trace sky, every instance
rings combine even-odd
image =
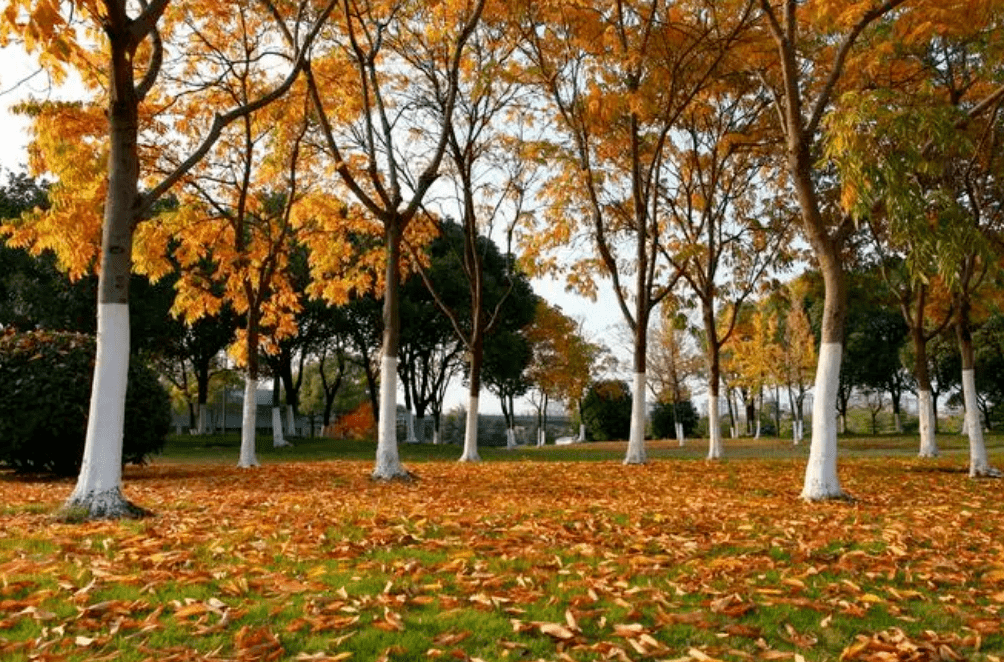
[[[68,96],[68,92],[52,88],[48,78],[37,71],[30,60],[16,47],[0,48],[0,168],[6,181],[7,173],[24,171],[27,165],[28,123],[26,119],[11,112],[11,108],[27,97],[46,98],[63,98]],[[615,346],[624,335],[617,328],[623,325],[623,319],[608,281],[601,283],[597,301],[566,291],[563,282],[547,278],[533,280],[534,291],[552,304],[560,306],[563,312],[580,323],[588,340],[605,344],[618,355],[626,354],[624,350]],[[447,411],[466,402],[466,389],[458,382],[448,392],[445,405]],[[501,414],[501,408],[496,398],[485,390],[480,397],[480,409],[484,414]],[[517,413],[529,412],[531,408],[528,402],[517,403]]]

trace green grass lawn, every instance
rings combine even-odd
[[[726,440],[727,461],[704,462],[705,442],[653,442],[647,466],[622,466],[623,443],[516,449],[482,448],[483,464],[459,464],[456,446],[401,445],[402,459],[420,478],[407,484],[371,481],[374,443],[294,438],[295,448],[272,449],[264,436],[259,443],[260,469],[237,469],[237,436],[205,438],[176,436],[150,465],[125,468],[125,496],[156,514],[144,520],[69,524],[52,519],[74,482],[0,472],[0,661],[27,662],[38,660],[151,662],[292,660],[607,662],[750,660],[881,662],[892,660],[1000,662],[1004,657],[1004,481],[967,478],[965,444],[956,438],[942,437],[942,459],[915,459],[915,439],[906,437],[842,438],[841,482],[855,501],[808,504],[798,499],[807,451],[784,440]],[[990,437],[991,462],[1004,467],[1001,439]]]
[[[294,437],[289,439],[293,447],[273,448],[271,435],[260,435],[257,441],[257,456],[262,463],[319,460],[373,460],[375,456],[375,442],[365,441]],[[623,459],[627,442],[587,442],[565,446],[520,446],[512,450],[501,447],[480,447],[479,452],[484,461],[598,461]],[[237,432],[204,436],[171,435],[162,454],[155,457],[156,461],[211,463],[237,463],[241,438]],[[896,435],[854,436],[839,437],[838,444],[841,455],[849,457],[912,456],[917,454],[919,443],[917,436]],[[757,440],[749,438],[725,439],[725,459],[774,459],[807,458],[809,445],[808,439],[795,447],[789,439],[765,437]],[[707,451],[707,439],[689,439],[682,449],[674,440],[651,440],[647,442],[649,456],[654,459],[705,459]],[[402,444],[398,448],[403,462],[455,461],[461,454],[460,445]],[[968,438],[955,434],[938,436],[939,448],[944,456],[965,459],[968,453]],[[991,453],[1004,451],[1004,435],[988,434],[986,438],[987,450]]]

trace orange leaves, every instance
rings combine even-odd
[[[72,486],[0,477],[5,511],[0,543],[0,655],[88,657],[151,655],[163,660],[218,659],[364,660],[384,653],[388,659],[704,660],[842,660],[849,662],[993,660],[1003,602],[999,541],[1004,535],[998,484],[966,481],[947,459],[934,466],[914,460],[847,460],[842,465],[848,488],[868,498],[852,504],[804,504],[797,499],[801,463],[788,461],[715,463],[660,461],[639,468],[614,463],[505,462],[459,467],[452,463],[423,463],[421,481],[403,486],[370,482],[368,463],[333,461],[264,466],[254,477],[229,466],[155,465],[125,470],[129,497],[157,511],[159,517],[140,526],[118,523],[72,526],[53,522],[36,504],[56,504]],[[486,640],[474,623],[486,622],[505,638]],[[137,593],[136,600],[106,597]]]
[[[941,634],[928,630],[920,638],[911,638],[902,629],[894,628],[871,636],[859,635],[854,643],[843,650],[839,658],[840,662],[884,662],[888,660],[902,660],[922,662],[951,662],[965,660],[969,656],[959,653],[960,649],[979,648],[979,636],[961,636],[957,634]]]

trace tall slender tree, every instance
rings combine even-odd
[[[566,245],[571,237],[588,237],[594,250],[570,267],[569,284],[590,295],[595,292],[597,277],[609,278],[622,313],[633,335],[632,423],[625,464],[645,463],[646,361],[649,321],[655,307],[670,293],[681,272],[664,261],[665,237],[662,199],[666,184],[660,171],[679,119],[710,82],[720,63],[745,26],[752,3],[743,1],[680,3],[642,0],[612,3],[520,2],[523,51],[528,61],[527,76],[546,98],[547,110],[559,136],[543,153],[554,163],[555,173],[545,190],[548,206],[546,230],[536,231],[529,244],[529,256],[546,266],[543,254]]]
[[[837,473],[836,407],[846,309],[846,287],[842,252],[855,227],[851,215],[825,205],[820,192],[821,173],[819,169],[821,122],[838,95],[847,70],[847,62],[864,39],[875,33],[868,30],[907,1],[893,0],[855,3],[848,8],[841,3],[816,3],[809,5],[792,0],[758,0],[761,23],[766,42],[761,50],[751,52],[750,63],[774,102],[775,115],[784,147],[787,174],[799,204],[802,229],[820,269],[826,287],[818,365],[814,390],[812,441],[801,496],[810,501],[845,497]]]
[[[372,477],[385,480],[410,476],[399,460],[396,433],[397,369],[400,334],[399,293],[402,262],[402,243],[431,187],[439,176],[457,96],[465,48],[480,19],[486,1],[428,3],[417,0],[342,0],[338,25],[323,45],[315,50],[314,58],[307,70],[307,80],[322,138],[341,184],[367,215],[378,223],[383,233],[383,278],[384,315],[376,460]],[[409,58],[418,58],[428,66],[442,70],[445,87],[432,91],[431,96],[443,99],[442,109],[432,114],[425,105],[410,103],[417,96],[413,86],[426,79],[410,69]]]
[[[105,166],[88,172],[85,200],[101,200],[102,211],[57,203],[74,198],[74,182],[64,181],[64,190],[53,189],[55,205],[23,234],[15,232],[14,241],[29,245],[44,234],[63,233],[66,226],[100,229],[100,251],[80,250],[81,246],[68,246],[79,273],[90,261],[90,256],[99,255],[98,329],[97,352],[83,462],[78,482],[64,507],[91,517],[118,517],[143,514],[142,509],[129,503],[121,494],[121,464],[125,398],[129,352],[128,287],[132,264],[133,234],[140,222],[152,212],[155,203],[209,152],[228,125],[281,97],[294,82],[305,52],[333,7],[333,0],[316,15],[307,1],[280,8],[265,0],[259,6],[279,20],[317,16],[304,30],[296,29],[297,39],[289,43],[285,58],[288,73],[249,100],[218,110],[208,123],[196,127],[185,118],[154,120],[156,110],[168,108],[176,94],[193,92],[184,86],[184,73],[170,78],[170,66],[196,66],[184,58],[165,57],[165,46],[181,35],[183,22],[167,12],[184,11],[184,5],[168,1],[82,0],[56,3],[39,0],[7,0],[0,19],[0,39],[5,43],[16,34],[45,67],[61,79],[69,66],[81,72],[95,108],[104,105],[105,113],[91,115],[102,135],[96,136],[97,150],[106,157]],[[141,139],[148,132],[158,133],[169,127],[189,136],[197,130],[199,137],[185,153],[177,154],[168,173],[158,173],[140,152]],[[92,42],[78,42],[78,19],[85,22],[86,31],[100,36]],[[219,5],[218,20],[228,23],[233,19],[229,5]],[[35,125],[40,136],[49,128],[62,128]],[[171,83],[156,90],[157,83],[169,78]],[[95,159],[85,159],[81,166],[93,165]]]

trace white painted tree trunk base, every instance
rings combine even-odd
[[[719,418],[719,400],[718,396],[711,395],[709,391],[708,400],[709,424],[709,447],[707,459],[712,460],[720,459],[723,454],[723,443],[721,433],[721,428]]]
[[[210,412],[207,403],[199,403],[199,413],[197,434],[202,435],[210,434],[212,432],[211,427]]]
[[[409,410],[406,413],[406,425],[407,435],[404,443],[415,444],[419,443],[419,440],[416,435],[415,426],[415,421],[413,412]]]
[[[292,405],[287,405],[286,434],[291,437],[297,435],[296,426],[296,418],[294,408]]]
[[[58,515],[67,522],[89,519],[110,519],[140,517],[150,513],[126,500],[121,492],[122,462],[126,392],[128,381],[129,349],[130,338],[128,305],[117,303],[99,303],[97,319],[97,346],[82,465],[75,488],[61,508]]]
[[[479,398],[471,394],[468,399],[468,404],[464,444],[462,455],[458,460],[460,462],[480,462],[481,460],[478,451],[478,432]]]
[[[684,427],[681,422],[675,422],[675,429],[676,435],[678,442],[678,447],[685,447],[685,440]]]
[[[516,434],[514,429],[511,427],[506,429],[506,435],[507,449],[511,450],[516,448]]]
[[[976,398],[975,373],[973,369],[967,369],[962,372],[963,391],[966,411],[966,422],[969,434],[969,449],[970,453],[969,470],[969,476],[973,478],[980,477],[986,477],[999,478],[1004,476],[1001,471],[989,464]]]
[[[578,442],[586,442],[586,428],[585,424],[580,423],[579,429]]]
[[[134,504],[126,499],[118,487],[101,491],[94,491],[79,495],[75,492],[59,509],[55,514],[56,520],[71,523],[86,520],[111,519],[136,519],[151,516],[152,512]]]
[[[754,439],[759,440],[761,437],[761,421],[757,420],[755,428],[755,432]]]
[[[538,428],[536,447],[543,447],[546,443],[546,431],[542,428]]]
[[[273,444],[273,448],[292,447],[292,444],[286,440],[283,434],[283,425],[281,411],[281,407],[272,407],[272,422]]]
[[[242,416],[241,443],[238,467],[245,468],[257,467],[259,463],[256,454],[256,429],[257,407],[257,380],[247,375],[245,379],[245,389]]]
[[[933,398],[930,390],[920,390],[918,394],[918,410],[920,441],[919,457],[926,458],[933,458],[940,455],[935,432]]]
[[[815,388],[812,422],[813,427],[809,455],[801,498],[808,501],[844,499],[849,498],[841,489],[837,473],[837,410],[836,406],[842,350],[841,343],[823,343],[820,348]]]
[[[623,463],[629,465],[645,464],[647,460],[647,453],[645,445],[646,403],[646,373],[637,371],[634,376],[630,432],[626,456]]]
[[[380,402],[380,412],[375,466],[370,478],[376,480],[410,480],[414,476],[403,467],[400,461],[396,436],[397,376],[397,358],[385,356],[381,360]]]
[[[440,435],[440,431],[436,428],[433,432],[433,437],[432,441],[433,445],[440,445],[441,443]]]

